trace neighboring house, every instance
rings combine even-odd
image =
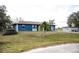
[[[19,21],[18,23],[14,23],[13,25],[17,32],[18,31],[40,31],[40,24],[43,24],[41,22],[37,22],[27,21]],[[51,31],[55,31],[55,25],[50,25],[51,27]]]
[[[68,27],[64,27],[62,28],[63,32],[79,32],[79,28],[71,27],[72,28]]]
[[[74,26],[76,25],[73,23],[72,22],[71,27],[64,27],[62,28],[63,32],[79,32],[79,28]]]

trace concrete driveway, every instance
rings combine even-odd
[[[79,53],[79,44],[77,43],[74,43],[70,44],[64,44],[53,46],[46,47],[42,48],[33,49],[27,52],[23,52],[26,53]]]

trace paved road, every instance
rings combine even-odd
[[[51,46],[42,48],[33,49],[27,52],[23,52],[26,53],[79,53],[79,44],[78,43],[76,44],[64,44],[55,46]]]

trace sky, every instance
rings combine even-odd
[[[17,16],[19,18],[20,17],[25,21],[40,21],[38,22],[53,20],[54,18],[56,26],[57,27],[63,27],[67,26],[67,20],[70,14],[73,14],[71,13],[79,11],[79,4],[78,6],[79,2],[78,4],[79,1],[77,0],[0,0],[0,5],[5,5],[7,8],[7,12],[8,10],[7,14],[10,15],[13,21],[16,21]]]

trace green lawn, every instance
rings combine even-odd
[[[79,43],[79,33],[71,33],[57,32],[20,32],[16,35],[14,35],[4,36],[0,35],[0,52],[22,52],[27,51],[31,49],[39,47],[43,47],[51,45],[59,44],[68,43]]]

